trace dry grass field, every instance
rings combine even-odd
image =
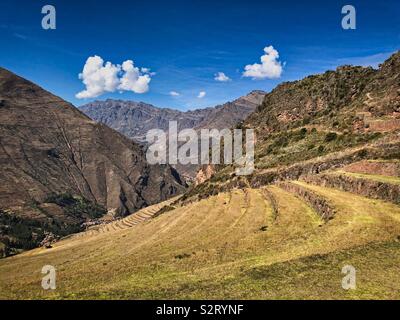
[[[0,299],[187,299],[343,299],[398,298],[400,294],[400,207],[392,203],[370,199],[350,193],[297,181],[293,183],[312,191],[328,202],[336,210],[333,219],[325,220],[304,200],[276,186],[270,186],[258,189],[237,189],[180,207],[150,219],[137,219],[134,215],[100,228],[76,235],[55,243],[51,249],[40,248],[12,257],[0,260]],[[44,265],[53,265],[57,271],[57,289],[46,291],[41,288],[41,270]],[[357,271],[357,290],[342,290],[341,281],[344,276],[341,271],[344,265],[353,265]],[[156,210],[143,209],[137,217],[151,216]]]

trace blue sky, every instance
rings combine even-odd
[[[238,0],[200,1],[196,0],[184,1],[72,1],[17,1],[3,0],[0,4],[0,65],[32,81],[78,106],[92,100],[112,98],[149,102],[157,106],[176,108],[182,110],[211,106],[234,99],[256,89],[269,91],[281,82],[299,79],[344,64],[377,65],[400,47],[400,2],[396,0],[374,1],[266,1]],[[131,59],[135,66],[149,68],[153,72],[147,93],[135,93],[130,91],[106,93],[95,98],[77,99],[76,94],[86,88],[78,77],[88,57],[96,55],[116,65]],[[278,62],[284,67],[279,78],[254,80],[250,77],[243,77],[244,66],[260,62],[264,48],[271,45],[279,52]],[[41,7],[50,3],[56,7],[57,30],[42,30],[41,25]],[[351,3],[357,11],[357,30],[343,30],[341,26],[341,7]],[[224,82],[215,81],[214,77],[217,72],[222,72],[232,80]],[[206,92],[204,98],[197,98],[200,91]],[[170,96],[171,91],[179,92],[180,96]]]

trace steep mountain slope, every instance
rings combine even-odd
[[[281,84],[270,93],[266,95],[264,102],[260,105],[256,113],[252,114],[246,121],[248,125],[269,132],[297,127],[310,124],[320,124],[332,129],[347,130],[359,129],[365,132],[369,127],[359,128],[357,120],[361,113],[366,114],[374,120],[378,120],[383,117],[389,117],[395,119],[400,119],[400,76],[399,72],[400,66],[400,53],[396,53],[381,65],[379,69],[375,70],[369,67],[360,67],[346,66],[340,67],[335,71],[329,71],[323,74],[311,76],[299,81]]]
[[[240,127],[255,129],[257,138],[255,149],[255,170],[251,176],[237,177],[233,175],[233,166],[221,167],[212,179],[190,191],[184,198],[201,197],[237,186],[256,186],[280,180],[298,178],[303,175],[318,173],[322,171],[343,166],[364,159],[398,159],[400,146],[400,53],[396,53],[375,70],[371,68],[347,66],[340,67],[335,71],[329,71],[323,74],[310,76],[302,80],[282,84],[266,95],[262,104],[244,122]]]
[[[218,129],[231,128],[248,117],[262,102],[266,94],[266,92],[259,90],[255,90],[246,95],[235,100],[213,108],[212,112],[207,115],[204,120],[194,127],[196,130],[205,128],[208,129]]]
[[[166,131],[168,128],[169,121],[178,121],[178,130],[189,128],[201,129],[202,128],[214,128],[219,129],[226,128],[230,128],[240,121],[244,120],[261,102],[266,92],[258,91],[253,91],[247,95],[231,102],[212,108],[206,108],[183,112],[176,110],[165,108],[158,108],[148,104],[141,102],[114,100],[98,101],[93,102],[80,107],[82,111],[94,120],[103,123],[130,138],[140,142],[144,142],[146,134],[149,130],[157,128]]]
[[[96,123],[70,104],[4,69],[0,69],[0,181],[1,235],[9,242],[17,245],[21,239],[16,231],[10,230],[14,224],[25,224],[29,226],[23,233],[24,242],[29,246],[36,244],[42,239],[46,230],[58,234],[64,234],[78,229],[81,223],[104,214],[106,210],[116,215],[125,215],[145,206],[164,200],[184,190],[181,180],[175,170],[168,166],[148,166],[141,147],[122,135],[102,124]],[[9,223],[13,219],[20,219],[15,223]]]

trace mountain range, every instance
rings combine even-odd
[[[130,138],[141,143],[145,142],[146,133],[152,129],[159,129],[167,131],[169,126],[169,121],[177,121],[178,126],[178,130],[190,128],[198,130],[205,128],[216,129],[231,128],[251,114],[262,101],[266,93],[259,90],[251,92],[247,95],[230,102],[214,107],[192,110],[185,112],[167,108],[158,108],[152,105],[140,102],[117,100],[95,101],[82,106],[78,108],[92,119],[98,122],[103,123]]]
[[[192,110],[185,112],[167,108],[159,108],[152,105],[140,102],[117,100],[95,101],[78,108],[95,121],[102,123],[116,130],[131,139],[146,146],[146,133],[152,129],[160,129],[167,133],[170,121],[177,121],[178,131],[189,128],[194,129],[198,131],[202,129],[229,129],[245,119],[261,104],[266,93],[260,90],[256,90],[248,94],[233,101],[214,107]],[[179,163],[173,166],[185,179],[189,183],[194,181],[201,165],[189,164],[184,165]]]

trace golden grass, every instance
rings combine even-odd
[[[376,200],[371,200],[336,190],[306,185],[327,198],[337,207],[338,212],[334,219],[326,223],[305,203],[293,195],[275,186],[267,187],[278,203],[278,214],[275,218],[270,204],[265,198],[261,189],[233,190],[165,213],[155,218],[125,229],[109,228],[100,233],[89,233],[58,242],[50,249],[36,249],[14,257],[0,260],[0,298],[79,299],[85,298],[102,299],[124,298],[129,299],[156,298],[172,299],[189,298],[318,298],[318,292],[323,297],[369,297],[374,294],[378,297],[391,297],[387,289],[388,281],[376,284],[373,278],[354,295],[350,295],[340,288],[341,275],[337,265],[356,256],[365,273],[364,278],[377,274],[377,269],[365,266],[370,257],[377,267],[381,254],[370,250],[370,244],[394,240],[400,233],[400,207],[395,205]],[[41,269],[46,263],[57,268],[57,289],[51,292],[41,289]],[[391,263],[399,262],[398,255],[388,258],[380,264],[388,270],[395,268]],[[335,292],[322,293],[323,283],[335,288]],[[381,250],[394,251],[395,245],[382,245]],[[391,284],[397,291],[400,287],[399,282]],[[318,290],[314,290],[317,278],[321,283],[317,283]]]

